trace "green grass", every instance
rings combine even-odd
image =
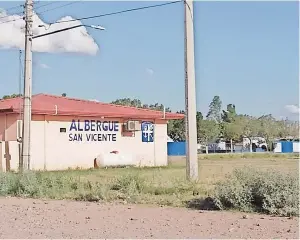
[[[238,153],[230,154],[232,153],[222,154],[200,154],[198,155],[200,159],[206,159],[210,160],[217,159],[254,159],[263,159],[270,159],[277,158],[284,159],[295,158],[299,158],[299,154],[297,153],[285,153],[287,154],[268,152],[257,152],[255,153]]]
[[[13,196],[37,198],[60,199],[72,199],[86,201],[119,201],[127,203],[135,203],[165,205],[181,207],[194,200],[205,198],[211,196],[216,200],[221,199],[221,196],[230,195],[231,189],[224,187],[224,182],[230,182],[229,176],[234,176],[236,171],[251,167],[251,169],[267,172],[271,170],[283,176],[295,176],[294,179],[298,179],[298,160],[295,156],[289,155],[281,155],[283,158],[275,157],[271,154],[267,157],[261,157],[259,152],[256,159],[250,154],[243,158],[230,157],[232,154],[225,154],[229,157],[220,158],[204,159],[201,155],[199,158],[199,181],[195,183],[186,182],[185,163],[184,159],[176,158],[170,158],[170,163],[168,167],[156,168],[114,168],[82,170],[74,170],[50,172],[32,172],[24,174],[8,173],[4,173],[0,174],[0,196]],[[241,207],[237,204],[229,205],[222,205],[222,201],[219,201],[219,209],[226,208],[233,208],[245,211],[251,209],[251,211],[258,211],[258,208],[251,207],[245,208]],[[223,190],[228,189],[228,193],[221,195],[221,185]],[[276,175],[272,175],[275,182],[278,177]],[[278,199],[281,199],[281,195],[275,194]],[[237,186],[244,185],[237,182]],[[273,209],[270,213],[277,213]],[[284,185],[286,189],[290,185]],[[270,182],[270,178],[265,182]],[[246,197],[243,201],[247,201]],[[253,179],[254,182],[258,180]]]

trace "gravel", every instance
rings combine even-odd
[[[254,214],[211,211],[202,211],[180,208],[176,208],[136,205],[111,204],[67,201],[57,201],[10,198],[0,198],[0,238],[20,238],[24,239],[59,238],[140,238],[186,238],[232,238],[236,239],[241,238],[278,238],[299,239],[298,225],[299,219],[295,218],[276,217]]]

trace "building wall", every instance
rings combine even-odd
[[[16,141],[0,141],[0,172],[2,171],[6,172],[11,170],[16,171],[18,170],[19,162],[19,153],[20,155],[19,143]]]
[[[12,141],[16,140],[17,136],[17,120],[21,117],[17,114],[0,114],[0,141]]]
[[[107,164],[117,162],[122,166],[122,162],[132,162],[132,164],[139,166],[162,166],[167,165],[167,125],[165,121],[155,122],[154,137],[154,142],[142,142],[142,135],[141,131],[137,131],[133,137],[126,136],[122,136],[121,125],[122,119],[108,119],[86,118],[71,117],[51,116],[33,116],[32,129],[32,144],[31,149],[32,153],[31,164],[32,168],[36,170],[44,169],[51,170],[58,170],[70,168],[89,168],[94,167],[94,159],[101,154]],[[83,137],[82,141],[69,141],[70,128],[73,118],[82,122],[85,120],[114,121],[119,121],[119,131],[115,132],[116,136],[116,141],[87,141],[85,136],[96,132],[89,131],[76,133],[82,133]],[[60,128],[65,128],[67,132],[60,132]],[[116,150],[117,154],[113,153]]]
[[[167,150],[168,156],[185,156],[186,154],[186,142],[184,141],[180,142],[168,142],[167,145]]]
[[[15,140],[17,140],[17,121],[20,117],[20,115],[16,114],[8,114],[0,113],[0,171],[15,170],[19,169],[18,168],[19,160],[19,143]]]

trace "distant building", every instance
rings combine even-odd
[[[167,137],[167,142],[174,142],[174,140],[168,136]]]
[[[254,148],[261,148],[266,150],[267,148],[267,144],[265,138],[261,137],[252,137],[251,140],[252,145],[256,147]],[[243,147],[245,148],[249,148],[250,144],[250,142],[249,138],[244,137],[243,140]]]
[[[167,165],[167,121],[171,119],[182,119],[185,115],[172,113],[166,113],[164,119],[163,112],[115,105],[97,102],[43,94],[33,95],[32,103],[31,146],[31,170],[61,170],[71,168],[91,168],[97,166],[130,165],[141,166],[162,166]],[[19,165],[20,147],[18,140],[22,135],[22,122],[20,113],[23,102],[21,98],[0,100],[0,171],[17,170]]]

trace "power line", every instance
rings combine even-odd
[[[48,9],[38,13],[39,14],[40,14],[50,11],[64,7],[74,4],[78,3],[83,1],[84,0],[80,0],[78,1],[72,2],[65,4],[64,4],[60,6],[58,6],[54,8]]]
[[[182,0],[177,0],[179,1],[167,2],[169,3],[158,4],[141,7],[128,9],[119,11],[102,14],[93,16],[79,18],[68,20],[51,23],[48,25],[52,25],[62,23],[77,21],[85,20],[90,19],[103,17],[108,16],[116,15],[124,13],[136,11],[153,8],[161,7],[177,3],[182,2]],[[46,10],[38,14],[40,14],[49,11],[66,6],[78,2],[71,2],[73,3],[66,4],[52,9]],[[0,25],[5,23],[12,22],[22,19],[24,17],[20,17],[22,18],[7,21],[5,22],[0,23]]]
[[[34,10],[44,7],[57,3],[58,2],[52,2],[48,3],[35,7],[34,6]],[[40,3],[39,1],[38,3]],[[37,4],[36,2],[35,4]]]
[[[177,3],[181,2],[181,0],[177,0],[179,1],[175,1],[161,4],[151,5],[143,7],[133,8],[119,11],[108,13],[92,16],[88,17],[84,17],[70,20],[61,21],[49,24],[52,25],[62,23],[77,21],[85,20],[90,19],[97,18],[114,15],[121,14],[123,13],[137,11],[151,8],[155,8],[160,7]]]
[[[4,10],[7,11],[13,10],[24,6],[22,5],[19,5],[17,6],[12,7],[10,8]]]
[[[41,14],[47,12],[57,9],[68,6],[74,4],[79,3],[77,2],[81,2],[84,0],[80,0],[78,1],[72,2],[58,6],[54,8],[47,9],[41,12],[37,12],[37,14]],[[24,19],[23,18],[23,16],[20,16],[20,17],[16,19],[10,20],[4,22],[0,22],[0,26],[2,24],[16,21]],[[34,10],[39,9],[39,8],[51,5],[56,3],[58,2],[53,2],[45,4],[35,7]],[[0,19],[9,17],[7,16],[2,16],[4,17],[0,17]],[[13,13],[16,14],[23,14],[23,12],[18,12],[20,13]]]
[[[24,7],[24,5],[20,5],[18,6],[6,9],[4,9],[5,11],[6,12],[10,10],[22,7]],[[20,15],[18,14],[23,14],[23,11],[21,12],[9,13],[12,15],[13,14],[14,15],[15,14]],[[6,18],[10,16],[6,14],[6,16],[4,16],[0,17],[0,19]]]

